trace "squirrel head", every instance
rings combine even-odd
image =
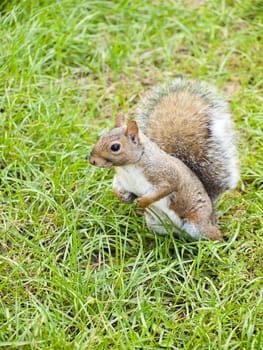
[[[108,132],[107,132],[100,137],[94,147],[89,157],[89,163],[96,166],[106,168],[117,166],[121,166],[136,163],[140,159],[143,152],[143,146],[140,141],[139,134],[139,130],[136,121],[130,121],[125,127],[125,119],[122,114],[118,114],[116,120],[116,127]]]

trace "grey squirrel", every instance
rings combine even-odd
[[[165,234],[167,228],[173,228],[180,235],[181,230],[185,231],[188,235],[195,239],[205,237],[214,240],[221,240],[222,236],[217,226],[213,203],[218,196],[227,190],[232,189],[236,186],[239,179],[239,173],[238,162],[233,125],[227,102],[220,98],[214,90],[205,84],[193,80],[177,79],[171,83],[156,87],[142,100],[137,109],[134,120],[125,125],[125,118],[120,113],[117,117],[115,128],[101,136],[95,145],[89,158],[90,164],[101,167],[114,167],[116,172],[113,182],[113,191],[120,200],[127,203],[131,203],[136,199],[141,207],[145,209],[145,216],[148,227],[155,232]]]

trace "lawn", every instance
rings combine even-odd
[[[263,349],[263,132],[263,10],[262,1],[180,0],[176,1],[122,0],[7,0],[0,3],[0,220],[0,349],[6,349],[105,350],[159,349],[222,350]],[[230,101],[238,136],[242,179],[237,189],[221,197],[217,203],[220,227],[226,239],[224,243],[202,242],[183,242],[171,236],[159,237],[148,232],[140,210],[136,206],[120,204],[111,191],[112,171],[88,166],[87,157],[98,136],[112,126],[117,111],[121,110],[131,117],[141,95],[153,85],[167,81],[179,75],[205,81],[217,87]]]

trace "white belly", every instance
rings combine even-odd
[[[129,165],[121,167],[116,167],[116,172],[121,183],[127,192],[130,192],[135,194],[139,197],[144,195],[147,191],[148,192],[155,187],[147,180],[142,172],[141,168],[137,167],[133,165]]]
[[[119,167],[116,170],[118,175],[124,188],[129,192],[136,194],[139,197],[143,196],[147,193],[154,191],[154,186],[146,178],[139,167],[134,166],[130,165],[131,166]],[[164,220],[166,216],[174,223],[179,226],[181,221],[175,212],[169,208],[170,200],[169,195],[157,201],[150,205],[150,209],[152,209],[157,212],[159,216]]]
[[[170,209],[170,198],[171,197],[167,196],[155,202],[149,206],[150,211],[148,208],[145,212],[146,221],[149,228],[160,234],[166,234],[166,228],[172,229],[172,224],[186,231],[191,237],[197,238],[200,234],[195,228],[192,224],[185,223],[176,213],[175,211]],[[154,185],[149,182],[146,178],[142,172],[141,168],[137,167],[133,165],[127,165],[129,166],[117,167],[115,168],[118,178],[118,179],[127,192],[133,193],[139,197],[141,197],[154,190]],[[163,226],[163,223],[167,223],[166,227]],[[172,196],[175,196],[174,192]]]

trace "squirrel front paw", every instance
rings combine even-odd
[[[115,194],[121,202],[125,203],[129,203],[129,204],[133,202],[137,197],[136,195],[130,192],[125,192],[114,190],[113,190]]]
[[[124,203],[131,203],[138,197],[135,194],[128,192],[122,195],[122,200],[120,200]]]
[[[140,207],[143,208],[143,209],[147,207],[153,202],[150,198],[146,197],[141,197],[137,199],[137,202]]]

